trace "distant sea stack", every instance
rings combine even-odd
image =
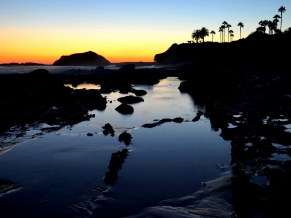
[[[102,56],[95,53],[96,52],[89,51],[88,52],[72,54],[68,56],[63,56],[58,60],[53,63],[53,65],[60,66],[69,66],[67,65],[74,66],[95,66],[106,65],[110,64],[110,62]]]

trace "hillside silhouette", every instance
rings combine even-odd
[[[92,66],[107,65],[111,63],[107,60],[107,59],[100,55],[94,52],[90,51],[88,51],[88,52],[72,54],[68,56],[63,56],[58,60],[53,63],[53,65],[62,66]]]
[[[264,65],[266,66],[272,63],[276,63],[278,66],[282,62],[286,62],[290,57],[290,53],[286,52],[291,49],[290,36],[291,36],[290,32],[283,34],[268,35],[257,31],[250,34],[246,39],[242,39],[228,43],[209,42],[201,43],[190,43],[174,44],[165,52],[155,55],[154,60],[160,64],[176,64],[184,62],[193,62],[197,63],[202,62],[218,62],[248,65]]]

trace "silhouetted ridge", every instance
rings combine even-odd
[[[258,32],[254,32],[245,39],[243,39],[229,43],[218,43],[214,42],[196,43],[190,43],[174,44],[166,51],[162,53],[155,55],[154,59],[157,63],[162,64],[176,64],[184,62],[193,62],[198,63],[202,61],[214,61],[233,62],[237,62],[249,64],[258,63],[258,60],[264,60],[264,63],[273,62],[275,57],[269,54],[276,54],[276,59],[280,59],[283,53],[279,52],[282,47],[286,51],[291,49],[290,36],[289,34],[279,34],[271,35],[265,34]]]
[[[58,60],[53,63],[53,65],[64,66],[68,65],[75,66],[83,66],[106,65],[110,64],[110,62],[102,56],[95,53],[96,52],[89,51],[87,51],[89,52],[72,54],[68,56],[63,56]]]

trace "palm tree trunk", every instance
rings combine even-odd
[[[212,35],[212,43],[213,41],[213,33]]]
[[[280,29],[282,32],[282,10],[281,13],[281,18]]]
[[[241,26],[240,28],[240,40],[241,38]]]

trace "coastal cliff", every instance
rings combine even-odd
[[[255,32],[243,39],[229,43],[206,42],[204,43],[190,43],[174,44],[165,52],[155,55],[154,60],[159,64],[176,64],[184,62],[217,61],[238,63],[253,64],[267,63],[285,60],[288,58],[286,53],[280,52],[281,48],[289,51],[291,47],[291,43],[289,42],[290,34],[281,34],[271,35]]]
[[[95,53],[96,52],[89,51],[88,52],[72,54],[68,56],[63,56],[52,64],[54,65],[61,66],[65,66],[69,65],[74,66],[92,66],[107,65],[111,63],[108,60],[102,56]]]

